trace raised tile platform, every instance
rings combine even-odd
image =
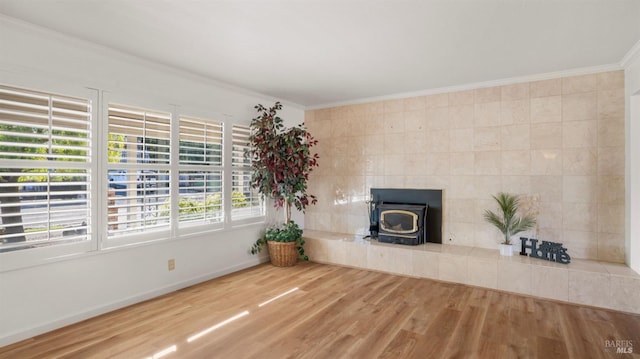
[[[380,271],[396,274],[434,279],[483,287],[563,301],[600,307],[640,314],[640,275],[625,265],[577,259],[572,259],[570,264],[561,264],[523,256],[516,254],[512,257],[500,256],[498,249],[494,250],[472,247],[428,243],[422,245],[410,246],[380,243],[375,240],[365,240],[361,236],[309,230],[305,230],[303,235],[306,241],[305,250],[312,261]]]

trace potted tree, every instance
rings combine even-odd
[[[519,233],[527,230],[531,228],[535,225],[536,221],[532,215],[518,216],[520,200],[518,196],[507,193],[501,192],[496,195],[492,196],[496,201],[500,209],[500,213],[496,213],[490,210],[485,210],[484,215],[485,220],[495,226],[504,236],[504,240],[500,246],[500,255],[513,256],[513,247],[511,241],[511,237]]]
[[[288,128],[284,126],[283,121],[276,113],[283,108],[280,102],[276,102],[273,107],[266,108],[259,103],[255,108],[259,114],[251,122],[250,126],[249,147],[245,154],[250,160],[253,172],[251,183],[262,195],[273,199],[275,208],[283,208],[285,218],[283,224],[267,229],[264,236],[258,239],[251,248],[251,253],[255,254],[261,251],[264,245],[268,245],[272,264],[279,266],[287,266],[294,265],[298,258],[308,260],[304,252],[304,242],[302,238],[302,231],[296,223],[291,220],[291,208],[294,207],[303,212],[308,205],[317,203],[316,196],[307,193],[307,184],[310,172],[318,165],[318,155],[312,153],[310,149],[318,143],[302,124]]]

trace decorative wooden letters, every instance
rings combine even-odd
[[[566,264],[570,263],[570,256],[567,252],[567,248],[562,247],[562,243],[559,243],[544,241],[538,246],[538,240],[521,237],[521,250],[520,255],[527,256],[526,250],[530,248],[530,252],[529,256],[533,258],[537,258],[550,261],[554,261],[559,263]],[[526,244],[528,240],[532,244]]]

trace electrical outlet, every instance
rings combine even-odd
[[[169,259],[168,262],[168,270],[171,271],[175,269],[175,259]]]

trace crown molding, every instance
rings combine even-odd
[[[620,63],[621,67],[625,69],[629,66],[636,60],[640,57],[640,40],[638,40],[632,48],[627,52],[623,58]]]
[[[406,92],[381,96],[372,97],[307,106],[305,110],[312,110],[330,108],[334,107],[375,102],[389,100],[393,100],[421,96],[430,95],[492,87],[510,85],[519,83],[528,82],[583,75],[612,71],[622,70],[624,68],[618,63],[611,64],[573,69],[539,74],[508,78],[453,86],[410,92]]]

